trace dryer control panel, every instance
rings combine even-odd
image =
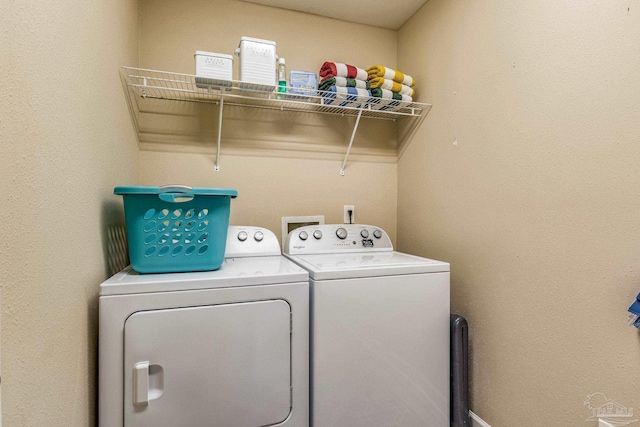
[[[247,226],[229,226],[228,228],[225,252],[225,258],[230,258],[260,256],[277,256],[281,255],[280,246],[277,238],[273,232],[263,227]]]
[[[323,224],[300,227],[289,233],[285,245],[284,252],[290,255],[332,253],[383,251],[393,251],[393,246],[387,233],[381,228],[369,225],[357,224]]]

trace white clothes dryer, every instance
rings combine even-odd
[[[310,273],[311,425],[317,427],[449,427],[449,413],[450,267],[447,263],[395,252],[386,231],[367,225],[309,225],[292,231],[288,236],[284,251],[286,256]]]
[[[101,284],[99,303],[99,425],[103,427],[212,427],[251,427],[264,426],[307,427],[309,423],[308,368],[308,273],[280,255],[279,241],[272,232],[263,228],[230,226],[228,234],[225,260],[220,270],[207,272],[152,274],[141,275],[128,268]]]

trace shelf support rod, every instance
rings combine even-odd
[[[218,129],[217,141],[216,160],[215,164],[214,171],[218,172],[220,170],[219,163],[220,154],[221,138],[223,116],[224,98],[225,97],[221,96],[219,106]]]
[[[345,173],[344,169],[353,143],[362,113],[362,109],[359,109],[357,117],[353,131],[350,140],[346,154],[340,170],[340,175],[344,177]]]

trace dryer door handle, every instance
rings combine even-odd
[[[149,361],[135,363],[133,377],[133,403],[137,406],[144,406],[148,405],[149,399]]]

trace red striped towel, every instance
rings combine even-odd
[[[322,79],[325,79],[331,77],[339,77],[352,78],[366,81],[368,77],[368,73],[364,69],[356,67],[352,65],[341,63],[329,62],[325,62],[322,66],[319,73]]]

